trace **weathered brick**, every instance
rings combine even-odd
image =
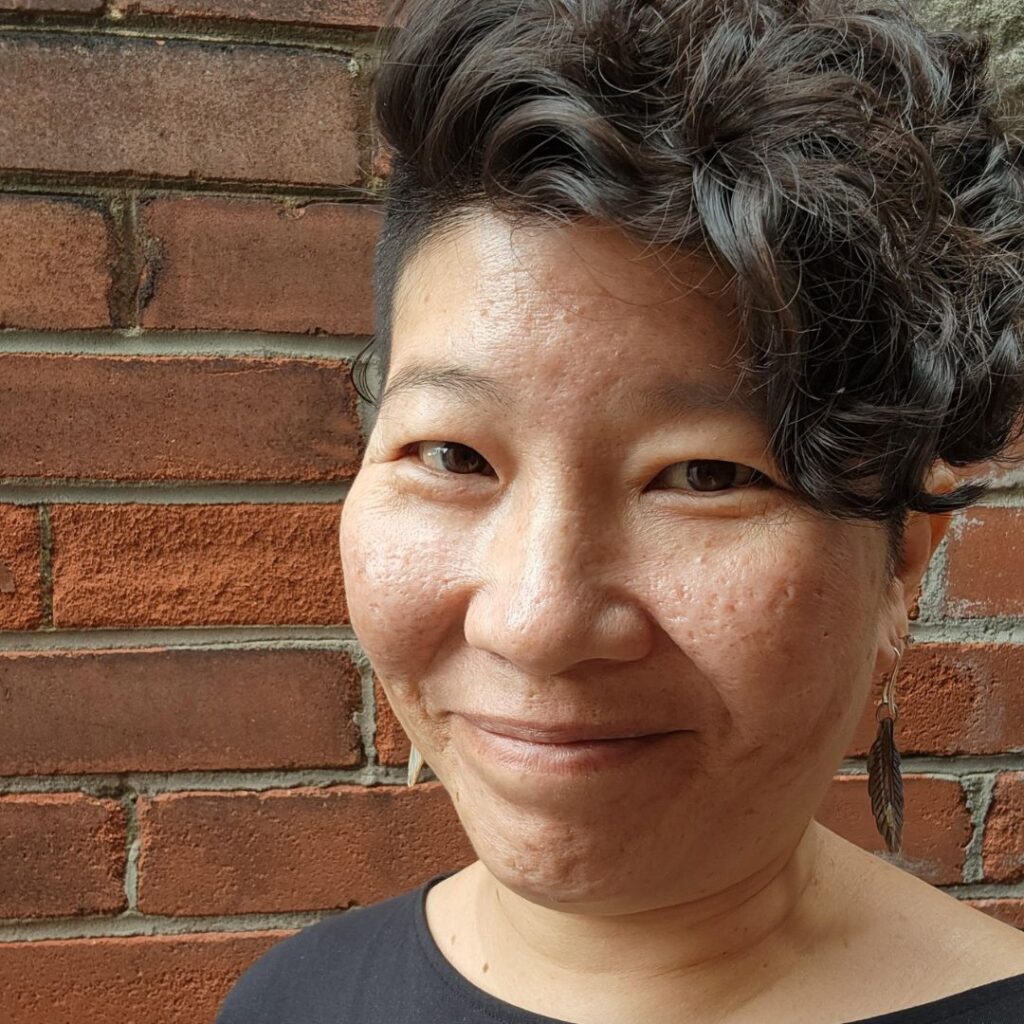
[[[57,329],[105,327],[111,323],[108,302],[114,249],[108,223],[103,211],[92,202],[8,195],[0,197],[0,292],[0,328]]]
[[[0,167],[7,169],[113,174],[156,175],[169,178],[281,182],[316,185],[345,185],[360,178],[359,138],[366,105],[344,54],[220,42],[216,46],[178,40],[18,33],[0,41],[0,66],[4,68],[5,100],[0,107]]]
[[[332,767],[355,767],[362,761],[360,734],[352,716],[362,705],[359,672],[344,652],[294,649],[276,650],[158,650],[21,653],[0,655],[0,774],[28,774]]]
[[[374,206],[321,202],[293,208],[276,201],[188,197],[153,200],[142,206],[142,224],[148,237],[149,279],[143,294],[148,297],[140,315],[142,326],[154,329],[238,329],[347,335],[372,333],[372,262],[380,215]]]
[[[958,782],[905,773],[905,816],[902,855],[888,854],[872,816],[866,776],[836,776],[815,817],[822,824],[864,849],[878,853],[930,884],[957,884],[962,882],[965,848],[971,836],[971,820],[963,790]]]
[[[58,794],[0,795],[0,918],[30,918],[116,912],[124,907],[123,875],[126,853],[126,822],[123,808],[116,801],[96,799],[75,793]]]
[[[300,24],[311,24],[357,28],[372,28],[382,24],[388,4],[383,0],[115,0],[114,8],[123,12],[261,21]]]
[[[188,358],[0,353],[0,438],[0,476],[156,481],[177,480],[326,482],[349,478],[358,468],[362,446],[355,390],[350,381],[348,364],[339,361],[285,358]]]
[[[0,505],[0,630],[28,630],[37,628],[42,624],[43,604],[41,569],[41,539],[38,508],[31,506]]]
[[[0,943],[0,984],[4,1024],[161,1024],[209,1024],[231,985],[256,958],[294,931],[277,930],[252,932]]]
[[[1024,749],[1024,690],[1019,683],[1024,676],[1024,646],[1014,645],[926,643],[913,645],[904,655],[896,685],[897,716],[896,743],[902,754],[995,754]],[[884,680],[878,679],[847,754],[852,757],[865,757],[875,738],[877,729],[875,713]]]
[[[446,792],[439,783],[427,782],[413,788],[343,786],[321,789],[282,790],[260,793],[220,792],[172,794],[139,800],[142,843],[139,867],[139,907],[144,913],[177,915],[216,914],[342,908],[355,904],[366,905],[405,890],[450,867],[471,863],[475,858]]]
[[[951,531],[949,555],[947,611],[957,617],[1008,616],[1024,614],[1024,525],[1024,509],[993,507],[974,507],[957,516]]]
[[[1012,883],[1024,880],[1024,772],[1007,772],[999,775],[996,780],[984,828],[983,862],[985,881]]]
[[[257,624],[341,624],[347,622],[338,540],[339,504],[225,505],[71,504],[52,507],[51,518],[53,538],[54,624],[66,628]]]
[[[95,13],[102,11],[103,7],[103,0],[0,0],[0,10],[9,11]]]
[[[390,706],[380,681],[374,676],[374,697],[376,712],[375,746],[378,754],[378,760],[381,764],[393,766],[406,764],[410,753],[410,741]]]
[[[1001,921],[1020,929],[1024,930],[1024,899],[1004,898],[993,898],[991,899],[977,899],[967,900],[971,905]]]

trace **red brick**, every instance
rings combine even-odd
[[[41,563],[41,540],[38,509],[33,506],[0,505],[0,630],[28,630],[38,628],[43,622]]]
[[[1024,690],[1019,683],[1024,676],[1024,647],[1017,645],[927,643],[913,645],[904,657],[895,688],[899,714],[896,729],[896,743],[902,754],[996,754],[1024,748]],[[847,756],[865,757],[876,735],[875,710],[884,680],[878,679]]]
[[[985,824],[983,851],[984,876],[986,881],[1012,883],[1024,880],[1024,772],[1001,773],[997,778]]]
[[[366,103],[344,55],[283,47],[100,36],[30,35],[19,33],[0,41],[0,65],[4,67],[5,101],[0,107],[0,167],[7,169],[114,174],[152,175],[189,180],[265,181],[317,185],[345,185],[359,180],[359,140]]]
[[[376,721],[375,744],[379,763],[391,766],[403,765],[407,763],[410,752],[410,741],[390,706],[385,693],[378,678],[374,677],[374,696],[376,712]]]
[[[362,760],[360,737],[353,715],[362,704],[359,672],[344,652],[293,649],[277,650],[157,650],[0,654],[0,774],[29,774],[335,767],[356,767]]]
[[[56,505],[51,512],[53,538],[54,624],[61,628],[129,627],[246,624],[341,624],[347,622],[338,541],[339,504],[211,505]]]
[[[54,329],[106,327],[111,323],[108,305],[113,247],[107,217],[92,203],[67,199],[43,199],[9,195],[0,197],[0,295],[0,328]]]
[[[143,206],[142,221],[149,240],[148,300],[140,315],[142,326],[155,329],[238,329],[347,335],[372,334],[372,262],[380,215],[374,206],[322,202],[295,208],[273,201],[188,197],[153,200]]]
[[[354,904],[365,905],[399,893],[448,868],[470,864],[475,858],[448,796],[439,783],[427,782],[413,788],[340,786],[331,788],[282,790],[260,793],[219,792],[173,794],[140,800],[141,852],[139,867],[139,907],[146,914],[193,915],[343,908]]]
[[[299,24],[311,24],[358,28],[372,28],[382,24],[388,6],[385,0],[116,0],[114,8],[127,13],[141,12],[152,14],[234,19]]]
[[[229,988],[256,958],[293,931],[258,931],[260,932],[0,943],[0,980],[5,1024],[209,1024]]]
[[[972,834],[971,818],[959,782],[904,773],[905,816],[902,855],[888,854],[871,812],[866,776],[836,776],[815,817],[819,822],[853,843],[875,853],[884,853],[887,858],[930,884],[957,884],[962,882],[965,848]]]
[[[950,614],[961,617],[1024,615],[1024,509],[993,507],[975,507],[957,516],[951,529],[952,536],[949,548],[948,588],[947,609]]]
[[[118,802],[69,793],[65,794],[0,795],[0,917],[14,918],[45,917],[115,912],[124,908],[123,875],[126,853],[126,822],[123,808]]]
[[[348,364],[339,361],[286,358],[188,358],[0,353],[0,380],[4,381],[0,413],[0,472],[1,476],[153,481],[178,480],[323,482],[344,480],[357,470],[362,447],[355,390],[350,381]]]
[[[976,899],[966,901],[973,906],[997,919],[1014,927],[1024,930],[1024,899],[1001,898],[993,899]]]

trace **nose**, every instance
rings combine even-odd
[[[471,646],[491,652],[530,675],[553,676],[591,659],[630,661],[645,657],[653,641],[651,621],[630,592],[621,563],[622,539],[605,511],[594,511],[594,498],[524,495],[510,507],[508,515],[496,518],[478,562],[486,571],[466,609],[465,638]]]

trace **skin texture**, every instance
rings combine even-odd
[[[921,576],[947,524],[938,517],[911,516],[898,575],[887,577],[884,527],[817,515],[781,482],[767,449],[768,431],[752,401],[733,407],[708,404],[708,394],[734,389],[737,323],[728,280],[701,257],[653,254],[615,230],[588,223],[512,227],[494,214],[477,211],[421,249],[403,275],[396,303],[389,386],[415,366],[456,366],[494,380],[490,389],[407,387],[386,395],[341,517],[340,544],[351,622],[403,727],[446,788],[480,861],[435,889],[435,923],[464,937],[462,972],[517,1005],[582,1021],[605,1019],[615,1000],[676,1020],[685,1006],[711,1020],[748,1002],[790,969],[796,949],[835,929],[837,858],[853,856],[811,820],[849,743],[874,679],[890,671]],[[500,715],[537,722],[630,723],[639,731],[683,730],[619,767],[571,776],[516,771],[475,750],[459,713]],[[685,461],[699,458],[738,462],[768,476],[773,484],[701,493],[688,486]],[[688,409],[654,411],[640,402],[668,382],[690,385]],[[452,472],[429,443],[455,442],[474,472]],[[436,918],[445,886],[452,912]]]

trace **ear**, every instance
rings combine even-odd
[[[888,591],[888,602],[879,639],[879,669],[890,663],[892,646],[901,647],[900,639],[909,633],[910,614],[917,600],[924,575],[936,550],[949,528],[952,513],[933,513],[911,512],[906,521],[896,572]],[[935,464],[926,481],[926,489],[932,493],[945,493],[954,489],[958,481],[950,469],[943,464]]]

